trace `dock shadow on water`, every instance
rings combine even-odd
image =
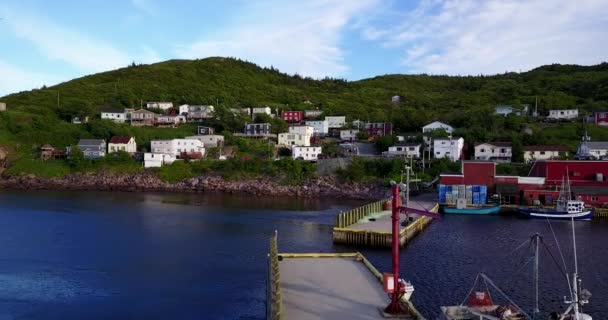
[[[390,251],[342,246],[332,244],[332,228],[336,214],[364,203],[337,199],[312,200],[308,199],[244,197],[215,194],[184,194],[89,192],[24,192],[0,191],[0,242],[2,246],[0,269],[0,319],[119,319],[265,319],[268,239],[277,229],[279,233],[279,246],[282,252],[361,252],[381,271],[390,271]],[[437,316],[440,305],[457,304],[463,300],[479,271],[484,271],[522,306],[529,309],[532,302],[531,268],[519,269],[524,253],[511,251],[536,232],[540,232],[550,245],[556,245],[546,222],[508,217],[476,217],[446,216],[443,220],[434,222],[401,251],[401,273],[417,287],[411,300],[429,320]],[[594,294],[586,310],[597,319],[608,319],[608,284],[602,271],[608,260],[608,224],[605,220],[576,223],[580,269],[584,286]],[[541,255],[541,307],[561,310],[561,300],[568,290],[549,256]],[[567,260],[571,262],[570,235],[567,223],[551,222]]]

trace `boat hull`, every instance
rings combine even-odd
[[[500,210],[500,206],[494,206],[492,207],[476,207],[464,208],[460,209],[453,207],[444,207],[443,209],[444,213],[448,214],[452,214],[475,215],[489,215],[498,214]]]
[[[572,220],[570,219],[579,220],[591,220],[593,214],[593,210],[586,210],[582,212],[578,213],[573,213],[561,212],[554,210],[545,209],[529,208],[519,208],[519,212],[525,216],[529,218],[540,219],[565,220]]]

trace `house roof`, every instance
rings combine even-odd
[[[135,113],[142,113],[146,114],[144,113],[151,114],[157,114],[153,112],[145,109],[139,109],[135,111],[132,112]]]
[[[524,146],[523,149],[525,151],[569,151],[568,147],[564,145],[538,145],[536,146]]]
[[[110,139],[109,143],[116,144],[128,144],[131,139],[131,137],[129,136],[114,136]]]
[[[54,149],[54,147],[49,144],[43,144],[45,145],[41,146],[41,149]]]
[[[425,128],[432,125],[436,124],[444,126],[451,128],[453,128],[452,126],[443,122],[439,121],[434,121],[422,127]]]
[[[589,149],[608,149],[608,141],[589,141],[586,143]]]
[[[413,143],[403,142],[399,142],[393,145],[394,146],[410,146],[414,147],[419,146],[422,144],[420,143]]]
[[[480,145],[487,144],[485,145],[490,145],[498,147],[512,147],[512,143],[510,142],[484,142],[480,143],[476,143],[475,146],[476,147]]]
[[[101,112],[108,113],[124,113],[124,110],[118,109],[119,108],[115,108],[108,106],[104,106],[100,107]]]
[[[78,143],[79,146],[83,146],[87,145],[92,146],[90,145],[94,145],[96,146],[105,143],[105,140],[101,139],[80,139]]]
[[[462,138],[460,137],[454,137],[450,138],[446,137],[440,137],[436,138],[433,138],[434,141],[441,141],[458,140]]]

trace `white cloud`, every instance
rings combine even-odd
[[[234,56],[266,66],[273,65],[283,71],[314,77],[346,75],[348,69],[344,61],[345,53],[340,46],[341,32],[348,22],[365,13],[376,4],[378,0],[345,1],[337,0],[310,0],[299,2],[269,1],[252,3],[243,8],[242,14],[234,24],[213,37],[206,37],[192,44],[178,48],[177,53],[182,58],[199,58],[209,56]]]
[[[150,0],[131,0],[131,4],[138,10],[147,14],[152,15],[156,14],[157,10],[157,8],[155,4]]]
[[[595,64],[607,59],[605,54],[608,50],[608,20],[605,14],[608,10],[608,2],[603,0],[490,0],[486,1],[468,0],[458,0],[444,1],[430,0],[424,1],[414,10],[409,13],[405,23],[395,23],[394,27],[377,30],[377,34],[382,34],[374,39],[389,48],[401,48],[405,53],[401,63],[411,71],[438,74],[490,74],[511,71],[527,70],[543,64],[560,63]]]
[[[27,71],[1,60],[0,61],[0,86],[0,96],[3,96],[7,94],[29,89],[41,87],[43,85],[52,85],[61,82],[59,78],[55,76],[39,73]]]

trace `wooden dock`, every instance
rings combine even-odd
[[[391,210],[384,210],[384,205],[388,200],[382,200],[341,213],[337,216],[333,230],[333,239],[334,243],[353,245],[362,245],[376,247],[385,247],[390,248],[392,244],[391,231]],[[429,217],[412,214],[409,216],[415,219],[400,231],[400,245],[403,246],[407,243],[426,227],[433,219]],[[415,208],[436,212],[440,209],[436,203],[416,201],[411,201],[410,205]]]
[[[388,304],[390,299],[383,289],[382,280],[382,274],[360,253],[311,254],[301,253],[278,253],[276,235],[270,241],[270,252],[268,256],[268,262],[267,319],[275,320],[326,319],[384,319],[381,312]],[[425,320],[410,302],[404,300],[400,301],[406,309],[410,311],[411,316],[399,319]]]

